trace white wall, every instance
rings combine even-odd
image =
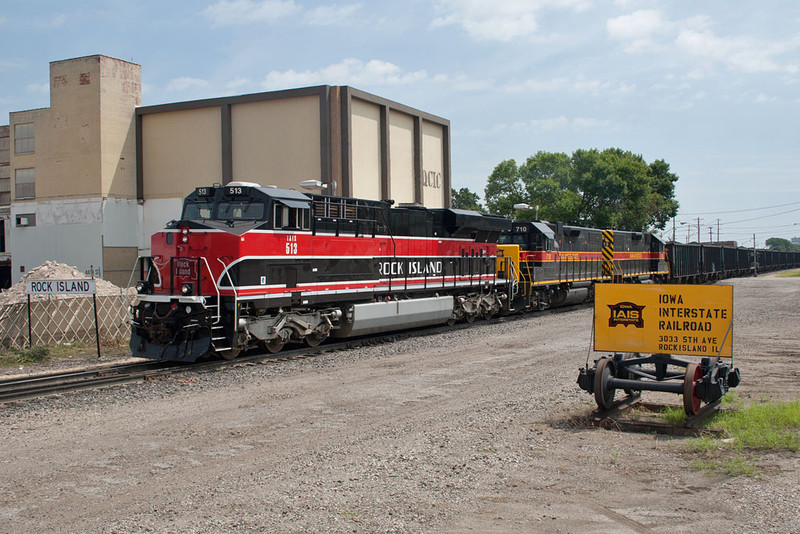
[[[102,201],[98,199],[70,200],[61,201],[13,203],[11,207],[11,229],[10,250],[12,257],[12,284],[16,283],[28,272],[48,260],[74,266],[83,272],[88,272],[92,265],[97,271],[102,265]],[[36,225],[29,227],[16,227],[16,215],[29,213],[36,213]],[[24,267],[25,271],[21,272],[19,267]]]

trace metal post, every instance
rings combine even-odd
[[[31,314],[31,300],[29,292],[27,295],[27,311],[28,325],[29,341],[28,348],[32,348],[32,337]]]
[[[96,289],[95,285],[95,292],[92,293],[93,304],[94,316],[95,327],[96,341],[97,354],[98,360],[101,356],[99,336],[98,316],[97,312]],[[92,280],[94,280],[94,273],[93,266],[94,265],[90,266],[92,274]]]

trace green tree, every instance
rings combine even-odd
[[[514,213],[514,204],[523,202],[523,189],[519,177],[519,170],[514,159],[504,161],[497,165],[488,179],[485,191],[485,198],[487,203],[487,207],[490,213],[509,216]]]
[[[766,240],[766,245],[769,249],[777,251],[796,251],[800,250],[800,245],[796,245],[790,242],[789,240],[781,238],[770,238]]]
[[[462,188],[458,190],[454,189],[451,189],[452,207],[455,209],[461,209],[477,211],[481,212],[485,211],[483,206],[481,205],[479,195],[466,188]]]
[[[539,152],[529,158],[518,168],[514,160],[507,160],[497,165],[488,180],[485,192],[489,210],[502,215],[531,218],[535,212],[513,210],[514,203],[525,203],[538,208],[539,218],[604,228],[616,228],[634,230],[663,229],[669,219],[677,213],[678,204],[674,197],[674,184],[679,177],[669,171],[669,165],[661,159],[649,164],[639,155],[616,148],[602,150],[577,150],[572,154]]]

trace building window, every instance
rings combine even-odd
[[[26,214],[20,214],[16,215],[15,221],[17,227],[25,227],[36,226],[36,215],[33,213],[28,213]]]
[[[0,206],[6,206],[10,205],[11,200],[10,195],[10,167],[6,166],[0,166]]]
[[[0,137],[0,165],[4,164],[8,164],[10,161],[10,137]]]
[[[32,168],[15,169],[15,188],[16,194],[15,198],[18,200],[23,199],[30,199],[35,198],[35,170]]]
[[[14,125],[14,153],[19,154],[34,153],[34,123],[23,123]]]

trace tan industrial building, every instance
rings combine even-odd
[[[0,208],[6,191],[10,206],[6,245],[10,253],[11,279],[14,283],[27,271],[48,259],[70,264],[120,285],[126,285],[136,256],[149,254],[149,235],[179,215],[182,199],[197,186],[242,181],[300,189],[300,181],[319,181],[321,193],[444,207],[450,206],[450,126],[448,120],[345,86],[323,86],[141,107],[141,66],[102,55],[95,55],[50,63],[51,107],[10,113],[8,133],[9,165],[2,165],[2,138],[0,134]]]

